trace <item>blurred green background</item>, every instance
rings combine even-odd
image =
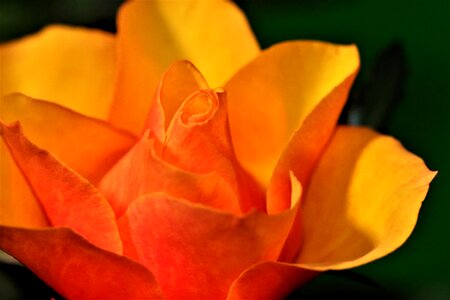
[[[333,272],[322,275],[301,289],[294,292],[290,299],[312,299],[343,296],[360,298],[450,299],[450,117],[450,1],[442,0],[417,1],[397,0],[333,0],[261,1],[236,1],[247,16],[263,49],[279,41],[294,39],[314,39],[342,43],[355,43],[359,47],[362,63],[360,75],[352,95],[351,105],[362,103],[367,107],[357,119],[359,123],[368,124],[399,139],[408,149],[424,158],[430,168],[439,172],[423,205],[416,229],[409,240],[396,252],[371,264],[346,272]],[[1,0],[0,5],[0,40],[6,41],[38,30],[49,23],[75,24],[115,31],[115,13],[121,1],[111,0],[52,0],[27,1]],[[8,269],[4,265],[0,271],[0,281],[9,282],[24,290],[28,285],[44,293],[50,293],[25,271]],[[9,295],[38,296],[28,291],[8,291]],[[351,114],[342,117],[343,122],[354,119]],[[376,107],[386,107],[380,112]],[[354,111],[348,106],[347,113]],[[377,121],[372,123],[374,114]]]

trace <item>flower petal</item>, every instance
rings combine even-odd
[[[72,228],[95,245],[118,254],[122,252],[122,246],[113,212],[107,201],[103,197],[89,182],[67,167],[51,154],[30,143],[22,133],[19,125],[7,126],[0,122],[0,133],[11,154],[46,213],[50,223],[54,226],[67,226]]]
[[[164,141],[166,136],[166,131],[174,115],[181,105],[190,95],[199,90],[209,88],[207,83],[197,68],[189,61],[184,60],[172,63],[162,76],[156,94],[149,111],[145,128],[153,132],[160,141]]]
[[[355,267],[377,259],[397,249],[410,235],[416,223],[419,210],[427,192],[429,184],[436,173],[429,171],[421,159],[407,151],[394,139],[363,128],[339,127],[329,146],[325,152],[315,171],[302,204],[303,234],[302,247],[297,262],[301,267],[314,270],[343,269]]]
[[[112,207],[115,213],[117,218],[123,215],[134,200],[141,195],[150,193],[159,192],[176,197],[184,197],[194,202],[204,203],[212,206],[227,207],[239,201],[227,182],[215,173],[197,174],[185,171],[170,164],[162,160],[155,152],[155,148],[160,149],[163,147],[156,138],[147,133],[141,139],[104,177],[100,183],[99,188],[101,192],[105,195]]]
[[[165,295],[169,299],[193,298],[198,299],[225,299],[229,288],[234,279],[243,271],[250,266],[260,261],[277,259],[290,228],[298,205],[289,210],[277,215],[268,215],[264,213],[254,212],[244,216],[236,216],[209,208],[204,206],[173,198],[160,193],[144,195],[132,203],[124,216],[127,220],[131,237],[141,263],[153,271]]]
[[[162,159],[184,170],[195,173],[202,174],[215,172],[228,183],[237,196],[238,201],[230,204],[234,205],[228,211],[235,213],[247,212],[253,209],[265,212],[265,196],[262,189],[256,182],[241,166],[235,156],[228,125],[226,95],[224,91],[201,90],[192,94],[182,105],[174,117],[167,133],[162,152]]]
[[[113,35],[96,30],[57,25],[53,25],[46,28],[40,32],[22,39],[5,44],[0,47],[1,65],[1,95],[19,92],[40,99],[46,99],[72,109],[83,114],[104,119],[108,116],[112,98],[115,72],[115,43]]]
[[[33,228],[48,227],[49,223],[46,216],[25,179],[16,164],[3,140],[0,140],[0,220],[0,224],[11,226]]]
[[[70,299],[163,299],[160,287],[150,272],[140,265],[122,257],[95,247],[69,229],[61,228],[34,230],[0,226],[0,248],[6,251],[28,267],[43,280],[63,296]]]
[[[312,110],[298,130],[294,133],[278,162],[273,172],[271,180],[269,183],[268,191],[268,195],[277,194],[277,197],[270,197],[277,200],[268,203],[268,212],[280,212],[290,207],[290,172],[292,171],[304,187],[307,186],[312,172],[323,151],[333,134],[335,130],[339,116],[344,105],[356,73],[353,73],[337,86]]]
[[[304,284],[318,274],[318,272],[303,269],[291,264],[276,262],[264,262],[255,265],[249,268],[240,275],[232,284],[228,295],[227,300],[261,299],[283,299],[296,288]]]
[[[244,166],[248,170],[263,184],[267,184],[277,161],[292,135],[303,123],[306,118],[321,101],[337,86],[357,71],[359,64],[358,52],[355,46],[341,46],[319,42],[305,41],[297,41],[278,44],[266,50],[257,58],[238,72],[225,86],[229,96],[229,114],[231,131],[238,158]]]
[[[356,75],[356,71],[332,90],[312,111],[305,119],[303,123],[300,127],[293,135],[288,145],[284,151],[277,164],[273,173],[267,192],[268,197],[267,208],[269,213],[274,213],[283,211],[291,206],[290,200],[291,186],[290,173],[293,173],[303,186],[307,187],[309,182],[310,177],[323,151],[334,132],[338,118],[346,100],[352,83]],[[302,223],[301,219],[302,215],[298,214],[280,260],[290,262],[298,254],[298,250],[301,243],[301,238],[300,240]]]
[[[123,155],[135,141],[133,137],[126,133],[113,128],[107,124],[81,115],[52,103],[32,99],[22,95],[14,94],[3,99],[0,111],[0,118],[9,123],[20,120],[28,136],[35,142],[56,155],[81,175],[95,184],[119,157]],[[2,181],[0,185],[0,224],[21,227],[46,227],[48,223],[39,203],[36,199],[1,139],[0,140],[0,169]]]
[[[175,2],[169,1],[130,1],[121,7],[118,20],[119,54],[118,87],[111,117],[113,123],[134,132],[139,132],[144,124],[145,114],[150,106],[153,94],[161,76],[166,69],[174,60],[187,59],[192,61],[202,72],[212,86],[221,86],[235,72],[258,54],[259,48],[245,18],[236,5],[228,1],[201,1],[192,0]],[[129,105],[129,99],[133,99],[133,105]]]
[[[136,141],[135,137],[128,133],[113,127],[108,123],[81,115],[75,112],[55,104],[40,100],[36,100],[20,94],[13,94],[3,98],[0,113],[0,118],[8,124],[19,120],[27,135],[34,143],[51,152],[92,183],[96,184],[104,174],[119,158],[125,154]]]

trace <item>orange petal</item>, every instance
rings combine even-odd
[[[196,204],[170,197],[161,193],[144,195],[132,203],[123,218],[127,219],[132,240],[141,263],[153,271],[167,299],[180,299],[184,298],[201,299],[225,299],[231,284],[240,273],[257,262],[277,259],[290,228],[298,205],[292,209],[277,215],[269,215],[257,212],[253,212],[244,216],[236,216]]]
[[[168,127],[171,120],[185,99],[195,92],[202,89],[209,89],[208,85],[202,75],[194,65],[188,61],[176,61],[166,70],[162,77],[148,116],[145,128],[153,132],[160,141],[164,141],[166,136],[165,132]]]
[[[20,170],[16,165],[14,160],[11,156],[5,143],[0,139],[0,220],[0,224],[19,227],[37,228],[50,226],[48,220],[39,203],[35,198]]]
[[[38,230],[31,230],[0,226],[0,248],[6,251],[32,270],[39,277],[64,297],[70,299],[163,299],[160,288],[153,275],[144,267],[125,258],[95,247],[69,229],[65,228]]]
[[[297,262],[301,267],[315,270],[342,269],[355,267],[377,259],[397,249],[410,235],[416,223],[421,204],[425,197],[430,182],[437,173],[429,171],[421,159],[404,149],[399,142],[392,138],[378,134],[368,129],[347,127],[340,127],[336,133],[313,174],[305,198],[302,203],[303,233],[302,247]]]
[[[9,123],[20,120],[29,138],[34,142],[58,156],[63,161],[85,178],[95,184],[112,165],[119,158],[131,147],[135,140],[131,135],[113,128],[109,124],[83,116],[52,103],[32,99],[22,95],[17,94],[2,98],[0,113],[0,118]],[[48,225],[46,218],[27,184],[1,139],[0,140],[0,169],[2,181],[0,185],[0,224],[22,227],[40,227]]]
[[[72,228],[95,245],[107,250],[118,253],[122,253],[122,246],[113,212],[108,203],[96,189],[87,181],[62,163],[51,154],[30,143],[22,133],[19,125],[7,126],[0,122],[0,133],[11,154],[45,211],[51,224],[55,226],[67,226]]]
[[[104,174],[120,157],[124,155],[135,142],[136,138],[128,133],[117,129],[105,122],[84,116],[58,105],[44,101],[36,100],[20,94],[16,94],[5,97],[2,101],[0,117],[4,122],[9,123],[20,121],[26,134],[34,143],[51,152],[84,177],[96,184]]]
[[[1,96],[15,92],[20,92],[35,98],[48,100],[63,105],[83,114],[104,119],[108,116],[112,98],[115,72],[115,42],[112,35],[98,30],[86,29],[57,25],[52,25],[38,33],[13,42],[5,44],[0,47],[1,65]]]
[[[227,1],[191,1],[130,1],[121,7],[118,19],[119,54],[118,87],[111,117],[112,122],[124,128],[137,132],[141,130],[154,93],[161,76],[168,66],[175,60],[188,59],[198,66],[210,84],[215,87],[223,84],[235,72],[258,54],[259,48],[256,41],[244,16],[234,3]],[[131,98],[134,105],[128,105]]]
[[[215,173],[197,174],[180,169],[162,160],[155,152],[155,148],[160,149],[163,147],[153,135],[149,137],[147,132],[141,139],[104,177],[99,186],[100,190],[107,198],[118,218],[125,213],[128,207],[138,196],[149,193],[156,192],[161,192],[176,197],[184,197],[194,202],[204,203],[209,205],[226,209],[239,202],[229,184]]]
[[[229,184],[239,199],[229,211],[234,213],[247,212],[254,208],[265,212],[265,199],[263,191],[254,180],[241,166],[236,159],[230,136],[227,113],[226,95],[223,91],[201,90],[192,94],[182,105],[174,117],[168,131],[162,154],[164,160],[186,171],[202,174],[215,172]]]
[[[275,262],[262,262],[264,263],[256,264],[245,271],[232,283],[227,299],[228,300],[261,299],[283,299],[296,288],[304,284],[318,274],[318,272],[302,269],[294,265],[290,264]]]
[[[238,159],[262,184],[267,184],[277,161],[292,135],[304,122],[306,118],[313,110],[333,89],[355,73],[359,66],[359,59],[357,50],[355,46],[341,46],[319,42],[305,41],[297,41],[278,44],[266,50],[257,58],[238,72],[227,84],[225,88],[229,96],[229,113],[231,132]]]

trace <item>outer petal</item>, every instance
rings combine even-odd
[[[0,46],[1,65],[0,80],[2,82],[0,94],[4,95],[16,92],[20,92],[35,98],[44,99],[61,104],[83,114],[104,119],[108,116],[114,83],[115,69],[115,43],[112,35],[98,30],[86,29],[57,25],[53,25],[34,35]]]
[[[37,228],[42,227],[47,227],[49,224],[48,220],[39,203],[35,198],[20,170],[11,156],[5,143],[0,139],[0,224],[12,226]]]
[[[106,123],[80,115],[74,112],[51,103],[32,99],[21,95],[15,94],[8,97],[1,103],[0,118],[7,122],[21,121],[27,135],[34,142],[55,154],[83,177],[95,184],[112,165],[119,158],[129,149],[135,140],[131,135],[113,128]],[[32,193],[15,163],[9,154],[4,144],[0,140],[0,168],[2,185],[0,183],[0,220],[1,224],[13,226],[39,227],[48,225],[46,219]]]
[[[19,125],[7,126],[0,122],[0,133],[11,154],[45,211],[51,224],[55,226],[66,226],[71,227],[95,245],[107,250],[118,253],[122,253],[122,246],[113,212],[108,203],[96,189],[86,180],[64,165],[52,155],[30,143],[21,132]]]
[[[20,121],[28,137],[35,143],[54,154],[81,175],[93,183],[96,184],[104,174],[119,158],[125,154],[136,141],[135,137],[128,133],[113,127],[105,122],[84,116],[55,104],[44,101],[36,100],[20,94],[15,94],[6,97],[3,101],[0,111],[0,118],[7,123]]]
[[[293,135],[288,145],[284,150],[282,155],[279,159],[271,178],[268,189],[268,194],[277,196],[270,198],[278,201],[272,201],[268,203],[268,212],[280,212],[290,207],[290,177],[289,173],[292,171],[304,187],[307,186],[311,175],[324,149],[334,133],[340,113],[346,101],[352,83],[356,75],[356,71],[348,77],[331,91],[311,112],[305,119],[302,125]]]
[[[303,243],[297,262],[302,267],[316,270],[339,269],[351,268],[375,260],[397,249],[410,235],[416,223],[418,212],[427,192],[429,184],[436,172],[430,172],[421,159],[407,151],[396,140],[362,128],[340,127],[323,156],[311,180],[302,206],[303,226]]]
[[[359,66],[358,52],[355,46],[339,46],[320,42],[298,41],[278,44],[264,51],[258,58],[242,69],[225,86],[229,96],[229,114],[231,131],[238,158],[249,171],[263,183],[267,184],[277,161],[295,130],[299,128],[310,113],[334,88],[350,76],[355,73]]]
[[[231,285],[227,300],[261,299],[283,299],[296,288],[304,284],[318,274],[318,272],[302,269],[295,265],[277,262],[264,262],[255,265],[243,272]]]
[[[135,132],[139,132],[144,122],[146,112],[150,106],[152,97],[161,76],[166,69],[174,60],[189,59],[200,69],[212,86],[222,85],[233,73],[258,54],[259,48],[255,39],[243,15],[235,5],[228,1],[203,1],[190,0],[186,1],[130,1],[121,8],[118,21],[119,35],[119,62],[118,87],[111,118],[114,123]],[[128,105],[131,98],[134,105]]]
[[[181,299],[185,298],[200,299],[225,299],[230,285],[241,272],[250,266],[260,261],[269,260],[276,260],[291,226],[298,205],[280,215],[268,215],[263,213],[255,212],[242,217],[235,216],[161,194],[151,194],[142,197],[133,202],[124,217],[129,225],[129,231],[139,259],[145,266],[153,271],[167,299]]]
[[[29,230],[0,226],[0,248],[6,251],[28,267],[43,280],[63,296],[70,299],[163,299],[161,291],[152,274],[142,266],[125,258],[95,247],[69,229],[63,228],[40,230]]]

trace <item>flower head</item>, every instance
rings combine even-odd
[[[242,13],[229,1],[129,1],[122,6],[118,19],[119,31],[117,37],[98,31],[60,26],[52,26],[33,36],[3,45],[0,49],[5,66],[2,72],[2,103],[0,130],[2,138],[0,248],[17,258],[62,295],[69,298],[215,298],[219,299],[280,298],[321,271],[346,269],[364,264],[390,253],[402,244],[413,230],[421,204],[434,175],[419,158],[406,150],[394,139],[365,128],[338,126],[337,121],[359,67],[357,47],[310,41],[289,41],[260,50]]]

